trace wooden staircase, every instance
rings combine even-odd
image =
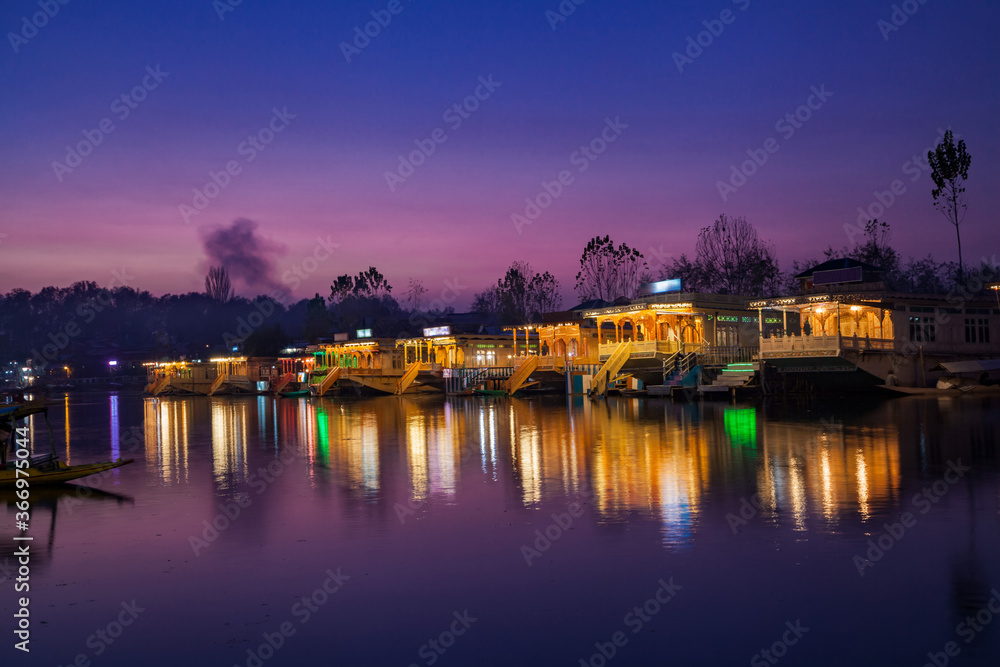
[[[538,368],[539,362],[539,357],[534,355],[529,355],[522,360],[514,370],[512,374],[504,383],[504,388],[509,396],[513,396],[515,392],[521,388],[528,380],[531,374]]]
[[[222,386],[225,382],[228,376],[225,374],[219,374],[213,382],[207,394],[209,396],[214,395]]]
[[[329,370],[326,376],[323,377],[319,383],[312,385],[312,388],[316,396],[321,397],[335,384],[340,377],[342,368],[338,367],[334,367]]]
[[[169,384],[170,380],[170,376],[164,376],[155,380],[146,388],[146,392],[154,396],[157,396],[165,390]]]
[[[400,395],[404,393],[416,379],[421,367],[421,362],[417,361],[410,364],[404,373],[400,378],[397,383],[395,394]]]
[[[709,385],[702,385],[698,389],[701,394],[720,392],[728,393],[737,388],[744,387],[752,383],[756,377],[757,371],[757,364],[753,362],[729,363],[719,374],[717,378]]]
[[[632,343],[627,341],[619,344],[594,377],[592,382],[591,397],[603,397],[606,393],[611,380],[617,375],[629,358],[631,354]]]
[[[277,381],[273,388],[273,393],[278,394],[282,391],[287,387],[289,383],[293,381],[295,377],[295,373],[289,372],[280,377]]]

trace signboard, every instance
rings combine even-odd
[[[426,328],[423,331],[424,337],[428,337],[449,336],[451,333],[450,326],[444,326],[440,327]]]
[[[361,329],[356,332],[358,339],[365,338],[372,338],[372,329]]]
[[[349,340],[349,334],[345,333],[336,333],[334,336],[334,342],[343,342]]]
[[[677,278],[651,283],[641,286],[640,291],[640,295],[650,295],[674,292],[680,292],[682,287],[681,279]]]

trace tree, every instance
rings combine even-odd
[[[560,282],[547,271],[541,274],[535,274],[531,279],[528,286],[529,298],[529,308],[537,314],[556,311],[561,305]]]
[[[234,295],[227,269],[221,266],[211,266],[205,279],[205,292],[212,300],[221,305],[230,301]]]
[[[966,209],[964,183],[968,176],[968,170],[971,163],[971,157],[966,150],[965,140],[960,140],[956,146],[953,139],[952,131],[948,130],[934,151],[928,151],[928,162],[932,171],[931,175],[936,187],[932,191],[934,205],[955,228],[958,245],[958,282],[962,281],[963,262],[959,227],[965,216]]]
[[[680,279],[682,288],[685,292],[694,292],[707,291],[707,287],[703,269],[697,261],[691,261],[683,252],[680,257],[674,258],[670,265],[665,265],[660,271],[659,280]]]
[[[305,320],[303,327],[303,337],[309,342],[313,342],[320,338],[328,335],[332,325],[332,319],[323,298],[316,292],[315,298],[309,300],[307,304]]]
[[[403,293],[403,302],[411,312],[418,312],[423,305],[428,291],[420,280],[410,278],[407,290]]]
[[[337,277],[333,285],[331,285],[331,294],[329,298],[330,302],[335,304],[342,301],[354,292],[354,280],[348,273]]]
[[[496,285],[476,294],[473,309],[485,317],[495,317],[503,324],[522,324],[539,318],[542,313],[553,311],[561,305],[560,284],[548,271],[538,275],[527,262],[515,261]]]
[[[576,276],[576,290],[584,300],[597,298],[608,301],[612,301],[620,297],[634,298],[637,294],[646,265],[643,255],[623,242],[616,248],[609,236],[592,238],[585,248],[580,260],[580,270]]]
[[[781,274],[771,246],[759,238],[757,231],[744,217],[731,218],[723,214],[711,226],[701,229],[696,246],[697,262],[703,273],[705,286],[718,293],[752,296],[760,296],[769,291],[776,291],[780,289]]]
[[[355,296],[364,297],[380,298],[387,296],[391,293],[392,287],[385,278],[376,268],[372,266],[367,271],[361,272],[354,279],[353,292]]]

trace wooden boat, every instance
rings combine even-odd
[[[473,391],[475,395],[492,396],[507,396],[507,392],[504,390],[478,389],[474,389]]]
[[[18,478],[27,479],[30,486],[59,484],[114,469],[132,463],[135,459],[119,460],[112,462],[105,462],[70,466],[57,459],[48,458],[42,461],[33,461],[29,467],[19,473],[13,467],[13,462],[8,463],[7,469],[0,470],[0,488],[11,487],[15,485]]]
[[[31,487],[43,485],[59,484],[110,470],[132,463],[134,459],[124,460],[120,458],[115,461],[70,466],[59,460],[55,452],[51,429],[47,416],[47,406],[39,402],[24,402],[0,407],[0,488],[15,486],[18,479],[26,479]],[[17,429],[17,421],[33,414],[44,414],[50,437],[51,454],[30,459],[28,468],[17,469],[15,463],[16,459],[8,455],[15,450],[14,445]]]
[[[287,391],[280,392],[279,396],[287,398],[306,397],[311,396],[311,392],[308,388],[303,390]]]
[[[1000,395],[1000,386],[990,385],[962,385],[944,388],[934,387],[910,387],[886,385],[878,385],[877,388],[901,395],[946,396],[964,396],[968,395],[979,396]]]

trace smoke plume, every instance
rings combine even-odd
[[[275,279],[275,260],[287,250],[283,245],[258,235],[258,222],[247,219],[237,219],[229,226],[205,228],[200,232],[205,252],[210,266],[222,266],[227,270],[234,287],[242,287],[253,296],[263,293],[273,296],[277,291],[285,291],[284,286]]]

